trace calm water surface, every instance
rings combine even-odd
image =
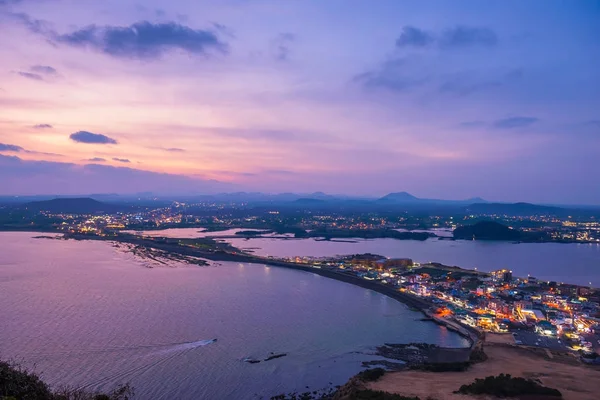
[[[237,238],[226,240],[237,247],[243,249],[250,249],[258,255],[282,257],[303,256],[319,257],[363,253],[369,252],[389,257],[407,257],[419,262],[435,262],[467,268],[477,268],[483,272],[503,268],[512,269],[515,275],[524,277],[529,274],[544,280],[587,285],[591,282],[593,286],[600,287],[600,244],[523,243],[472,241],[458,241],[431,239],[424,241],[385,239],[354,239],[350,241],[317,241],[313,239],[302,239]],[[198,227],[144,232],[157,236],[184,237],[198,237]],[[427,232],[433,232],[440,236],[452,235],[446,230],[433,230]]]
[[[587,285],[591,282],[595,287],[600,286],[600,244],[523,243],[470,241],[458,241],[431,239],[423,241],[385,239],[362,240],[357,238],[355,243],[328,241],[316,241],[312,239],[288,239],[284,240],[268,239],[232,239],[227,241],[240,248],[251,248],[256,254],[276,256],[331,256],[340,254],[373,253],[389,257],[407,257],[419,262],[435,262],[467,268],[477,268],[483,271],[491,271],[496,269],[505,268],[513,270],[515,276],[526,276],[530,274],[544,280]]]
[[[422,341],[450,346],[466,346],[462,338],[431,323],[419,321],[421,314],[410,311],[404,305],[371,291],[308,273],[260,265],[228,263],[211,267],[198,267],[175,263],[163,268],[145,268],[142,260],[108,243],[36,239],[30,233],[0,233],[0,355],[21,360],[26,366],[34,366],[51,384],[67,384],[107,389],[118,383],[131,382],[141,399],[256,399],[294,390],[317,389],[344,382],[361,369],[360,362],[374,357],[367,355],[380,343]],[[286,352],[289,356],[257,364],[242,362],[245,357],[264,358],[271,352]]]

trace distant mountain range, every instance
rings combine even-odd
[[[377,202],[384,203],[394,203],[398,204],[407,203],[434,203],[438,204],[442,203],[449,204],[463,204],[484,203],[487,201],[479,197],[462,200],[452,200],[430,199],[425,199],[416,197],[407,192],[397,192],[388,194],[378,199],[377,198]]]
[[[553,206],[524,203],[506,203],[490,202],[478,197],[461,200],[450,200],[419,198],[407,192],[394,192],[379,198],[371,198],[354,196],[334,195],[318,192],[308,194],[288,193],[270,194],[258,192],[236,192],[210,195],[178,196],[156,196],[151,193],[141,193],[137,195],[124,195],[108,194],[79,197],[61,196],[57,198],[40,197],[0,197],[0,203],[11,207],[26,208],[32,211],[48,211],[58,213],[112,213],[120,211],[130,210],[134,207],[161,207],[170,205],[174,201],[189,203],[204,203],[208,202],[221,203],[244,204],[253,207],[279,207],[284,208],[363,211],[371,210],[382,211],[388,210],[399,211],[454,213],[461,214],[521,216],[530,215],[595,215],[600,213],[600,207],[566,206]]]
[[[18,208],[29,210],[27,211],[41,212],[62,213],[85,214],[110,213],[115,213],[121,211],[131,210],[131,208],[122,204],[116,204],[101,202],[91,198],[58,198],[49,200],[29,202],[22,205]]]

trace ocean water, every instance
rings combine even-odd
[[[391,299],[371,291],[309,273],[255,264],[223,263],[217,266],[201,267],[173,262],[158,268],[147,268],[148,263],[119,247],[104,242],[37,239],[30,233],[0,233],[0,357],[14,359],[35,370],[53,385],[69,385],[94,389],[109,389],[120,383],[131,382],[139,399],[264,399],[283,392],[315,390],[342,383],[361,369],[360,362],[376,358],[371,354],[376,346],[386,342],[402,343],[419,341],[457,347],[468,345],[463,338],[432,323],[420,321],[422,315]],[[285,357],[253,364],[242,361],[247,357],[264,360],[272,353],[287,353]]]
[[[368,252],[388,257],[407,257],[419,262],[438,262],[448,265],[484,271],[490,271],[503,268],[512,270],[515,276],[525,277],[531,275],[544,280],[600,287],[600,244],[525,243],[496,242],[488,241],[460,241],[430,239],[423,241],[387,239],[354,239],[350,242],[346,241],[319,241],[312,239],[277,239],[263,238],[241,239],[234,238],[226,241],[241,249],[250,249],[256,254],[266,256],[286,257],[295,256],[312,256],[317,257],[363,253]]]

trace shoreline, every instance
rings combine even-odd
[[[477,348],[481,340],[481,334],[477,329],[463,325],[457,322],[438,318],[430,310],[432,304],[416,296],[402,292],[377,282],[364,279],[351,274],[322,268],[317,268],[306,265],[272,259],[244,253],[229,253],[222,250],[210,251],[181,246],[177,245],[177,239],[171,238],[176,243],[172,243],[167,240],[163,241],[148,240],[137,236],[111,238],[82,235],[72,235],[71,239],[80,240],[94,240],[111,241],[119,243],[126,243],[151,247],[164,251],[178,253],[182,255],[199,257],[214,261],[226,261],[256,264],[292,269],[315,274],[371,290],[404,304],[420,312],[429,320],[449,330],[458,334],[469,341],[471,350]]]
[[[430,240],[460,241],[493,242],[515,244],[547,244],[551,243],[562,244],[575,244],[600,245],[600,242],[592,240],[573,240],[569,239],[553,240],[524,240],[480,239],[474,240],[463,238],[457,238],[450,236],[441,236],[431,232],[427,238],[413,237],[387,236],[350,236],[344,235],[306,236],[298,237],[247,235],[233,235],[218,236],[207,235],[206,238],[219,239],[277,239],[281,240],[292,239],[313,239],[319,241],[330,241],[334,242],[339,241],[343,242],[348,241],[362,240],[389,239],[403,241],[416,241],[421,242]],[[143,230],[127,229],[136,232],[157,232],[168,229],[198,229],[198,233],[216,233],[226,231],[232,229],[260,229],[258,228],[230,227],[217,229],[201,227],[189,226],[181,227],[173,226],[171,227],[145,227]],[[52,228],[44,228],[40,227],[33,229],[27,226],[13,226],[1,225],[0,232],[22,232],[68,234],[65,232],[57,231]],[[400,233],[415,234],[422,233],[408,230]]]

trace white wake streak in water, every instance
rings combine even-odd
[[[202,340],[198,341],[177,343],[168,345],[138,346],[135,348],[152,348],[169,346],[169,347],[146,355],[146,357],[161,355],[159,359],[149,363],[144,363],[135,367],[114,374],[89,383],[80,387],[80,389],[87,389],[125,378],[135,374],[139,375],[159,365],[167,362],[194,349],[214,343],[218,339],[213,339],[209,340]]]
[[[81,356],[104,353],[115,352],[133,351],[147,349],[155,349],[164,348],[157,353],[177,351],[187,349],[191,349],[204,346],[216,342],[217,339],[212,339],[208,340],[203,340],[188,342],[180,342],[160,344],[131,346],[123,346],[99,348],[77,349],[70,349],[62,351],[45,353],[41,352],[37,352],[26,357],[28,359],[42,358],[61,357]]]

